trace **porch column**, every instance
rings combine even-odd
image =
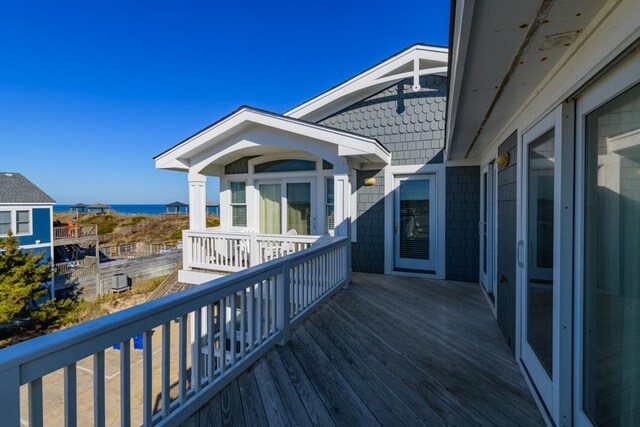
[[[189,220],[190,230],[206,230],[206,177],[205,175],[189,173],[188,179],[189,183]]]
[[[347,264],[349,280],[346,283],[350,283],[351,273],[351,219],[350,215],[351,189],[350,175],[347,165],[338,168],[334,166],[334,210],[335,230],[334,232],[336,236],[348,236]]]

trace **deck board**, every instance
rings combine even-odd
[[[227,425],[468,425],[510,425],[533,426],[544,424],[530,395],[520,371],[477,284],[433,280],[420,278],[356,273],[352,284],[324,303],[292,332],[291,340],[286,346],[273,349],[193,416],[186,425],[202,425],[206,421],[222,421]]]

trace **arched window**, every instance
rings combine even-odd
[[[316,170],[316,162],[312,160],[292,159],[280,159],[282,160],[277,160],[256,164],[254,168],[255,173],[283,172],[304,171],[311,171]]]

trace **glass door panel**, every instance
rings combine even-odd
[[[522,268],[520,277],[522,306],[521,319],[521,359],[531,379],[548,411],[556,417],[555,399],[558,383],[554,365],[557,353],[557,340],[559,336],[558,315],[559,289],[556,282],[556,247],[560,241],[557,237],[559,231],[555,225],[559,219],[556,196],[560,176],[557,155],[560,147],[556,130],[557,111],[554,111],[523,135],[523,182],[521,234],[523,239],[518,246],[518,265]]]
[[[585,197],[584,264],[582,408],[595,425],[640,425],[640,264],[639,260],[640,248],[640,86],[639,84],[586,116],[585,125]]]
[[[395,269],[401,269],[423,271],[433,271],[435,265],[433,253],[435,234],[435,217],[433,187],[433,177],[412,177],[397,179],[396,200],[395,241],[396,245],[395,254]]]
[[[311,183],[307,182],[286,183],[287,203],[287,232],[294,229],[298,235],[311,235]]]
[[[552,377],[553,341],[553,296],[554,218],[554,130],[552,129],[541,136],[528,146],[528,241],[527,298],[527,341],[539,359],[548,375]]]
[[[281,228],[282,224],[281,219],[281,183],[276,183],[272,184],[260,183],[258,186],[259,189],[260,201],[259,215],[260,233],[273,234],[281,234]]]

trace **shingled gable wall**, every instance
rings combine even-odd
[[[420,80],[422,89],[415,93],[411,88],[412,80],[405,80],[354,104],[318,122],[327,126],[378,139],[392,154],[392,165],[422,165],[428,163],[443,163],[443,157],[446,99],[446,78],[438,76],[423,76]],[[352,244],[352,264],[354,271],[384,273],[384,170],[357,171],[356,189],[357,197],[357,242]],[[366,177],[376,177],[375,186],[363,186]]]

